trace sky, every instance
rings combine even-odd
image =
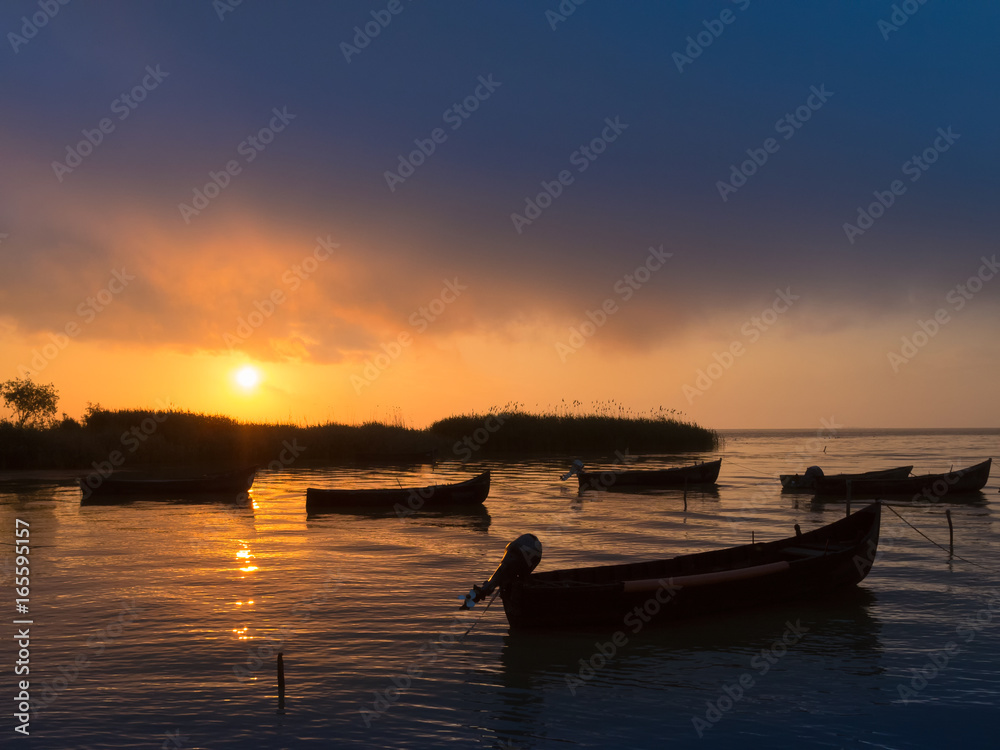
[[[708,428],[989,427],[999,426],[1000,313],[998,87],[1000,7],[980,2],[643,2],[433,3],[417,0],[363,2],[36,2],[3,3],[0,93],[0,380],[25,376],[57,386],[60,411],[79,418],[89,402],[112,408],[168,406],[256,420],[308,423],[396,420],[418,428],[445,416],[518,403],[528,409],[590,408],[611,402],[636,415],[675,409]]]

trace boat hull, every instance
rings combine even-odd
[[[931,474],[895,480],[875,479],[863,479],[851,481],[850,486],[851,498],[869,498],[891,496],[907,496],[934,499],[956,494],[977,492],[983,488],[988,482],[992,458],[983,462],[959,471],[940,474]],[[819,480],[815,488],[816,495],[830,497],[845,497],[847,493],[846,482],[843,486]]]
[[[866,577],[873,564],[878,542],[881,506],[877,502],[837,522],[808,533],[773,542],[755,544],[649,562],[535,573],[501,588],[502,601],[511,630],[615,628],[636,632],[643,627],[816,595],[857,584]]]
[[[577,474],[580,490],[593,489],[616,490],[639,489],[674,488],[689,486],[716,484],[721,468],[721,459],[696,465],[657,470],[620,470],[612,469],[592,472],[582,471]]]
[[[822,478],[830,488],[843,487],[846,492],[846,481],[869,480],[899,480],[908,478],[914,466],[910,465],[885,470],[881,470],[859,473],[846,473],[826,476]],[[779,476],[783,492],[811,492],[815,490],[817,478],[811,476],[794,474]]]
[[[335,489],[307,488],[306,501],[307,512],[343,509],[360,508],[368,510],[395,511],[399,514],[407,514],[423,509],[445,508],[482,505],[489,493],[491,477],[489,470],[466,481],[454,484],[433,485],[416,488],[357,489]]]
[[[124,477],[112,475],[103,478],[95,487],[87,481],[90,477],[77,479],[82,489],[84,501],[102,501],[120,499],[171,499],[211,495],[226,496],[248,492],[252,486],[257,471],[256,467],[248,467],[239,470],[195,477],[175,478],[152,478]]]

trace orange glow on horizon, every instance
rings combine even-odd
[[[80,420],[88,402],[110,409],[166,408],[231,417],[241,421],[312,425],[327,423],[358,424],[373,419],[422,429],[438,419],[516,402],[529,411],[548,411],[565,401],[588,405],[613,399],[640,415],[661,407],[683,411],[686,418],[709,428],[815,428],[825,418],[849,427],[995,427],[996,409],[945,400],[914,410],[906,405],[927,400],[921,393],[953,394],[957,361],[970,368],[962,389],[975,393],[992,387],[991,353],[983,349],[992,321],[969,316],[964,327],[951,327],[894,374],[885,353],[899,342],[898,331],[913,325],[909,318],[887,319],[862,331],[851,325],[829,331],[797,326],[791,318],[766,333],[727,368],[717,362],[739,331],[706,325],[669,341],[628,349],[618,340],[610,323],[562,361],[552,342],[566,340],[565,328],[550,322],[526,332],[446,332],[431,328],[389,361],[372,368],[380,348],[363,348],[337,362],[251,360],[245,352],[184,352],[162,345],[140,348],[80,338],[30,370],[34,382],[55,384],[59,398],[58,410]],[[0,363],[13,376],[45,348],[45,334],[27,334],[15,328],[2,329],[4,343]],[[239,384],[234,375],[247,366],[262,376],[250,390]],[[377,330],[375,341],[391,341],[393,329]],[[684,386],[697,387],[700,393],[685,392]],[[10,416],[1,405],[0,416]]]

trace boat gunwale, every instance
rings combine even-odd
[[[259,468],[255,465],[222,472],[193,476],[163,477],[117,476],[113,473],[105,477],[94,488],[85,481],[90,475],[76,477],[76,481],[83,493],[83,500],[120,495],[127,496],[150,496],[175,493],[179,495],[216,494],[231,492],[249,492],[255,480]]]
[[[919,494],[941,480],[949,485],[942,495],[978,492],[988,483],[992,460],[991,456],[981,462],[955,471],[918,475],[896,480],[886,479],[866,479],[852,480],[851,489],[853,493],[875,495],[898,495]],[[839,495],[846,491],[846,487],[823,486],[823,479],[819,479],[813,488],[817,495]],[[969,484],[979,485],[974,487]]]
[[[872,478],[876,479],[880,477],[876,476],[901,472],[906,469],[908,479],[910,471],[912,473],[913,465],[908,465],[879,470],[872,470],[864,472],[844,472],[836,474],[824,475],[815,479],[835,480],[860,479]],[[795,474],[779,474],[779,479],[783,482],[790,479],[801,478],[805,478],[805,474],[793,473]]]
[[[535,572],[515,584],[531,590],[557,587],[567,584],[577,584],[581,586],[621,586],[626,582],[656,577],[668,580],[671,576],[644,576],[637,578],[613,575],[617,572],[660,566],[682,567],[690,564],[691,572],[677,572],[677,576],[737,570],[776,561],[783,549],[807,546],[814,540],[830,542],[835,538],[857,537],[858,541],[843,547],[846,542],[839,542],[838,548],[814,559],[852,553],[868,534],[873,526],[877,526],[881,515],[881,501],[876,501],[858,510],[849,516],[801,534],[767,542],[758,542],[678,555],[673,557],[596,566],[590,566]],[[698,567],[698,563],[714,558],[723,559],[727,557],[745,561],[743,565],[719,565],[711,569]],[[794,562],[806,562],[805,558]],[[852,533],[841,533],[849,529]]]
[[[307,487],[307,495],[312,494],[321,498],[325,497],[334,498],[344,496],[363,495],[367,497],[377,498],[380,493],[391,494],[428,491],[435,491],[442,488],[446,488],[450,490],[491,482],[491,472],[487,470],[471,478],[454,483],[448,483],[415,487],[399,487],[357,488],[353,489],[345,488],[323,488]]]
[[[391,509],[398,515],[408,515],[422,508],[429,509],[451,507],[482,507],[485,500],[489,495],[492,479],[490,469],[458,483],[429,485],[424,487],[370,488],[349,489],[341,488],[306,488],[306,511],[310,513],[326,511]],[[421,501],[415,505],[411,502],[415,495]]]
[[[686,482],[693,484],[716,484],[721,470],[722,457],[711,461],[704,461],[700,463],[674,467],[645,469],[625,468],[615,468],[592,470],[583,469],[577,473],[578,481],[581,489],[616,489],[629,486],[644,487],[658,487],[658,481],[684,477]],[[611,474],[614,480],[606,484],[602,478],[604,474]],[[684,483],[679,482],[662,486],[679,487]]]

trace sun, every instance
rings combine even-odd
[[[234,377],[239,386],[246,390],[253,390],[259,383],[261,378],[260,373],[256,368],[251,365],[246,365],[237,370]]]

